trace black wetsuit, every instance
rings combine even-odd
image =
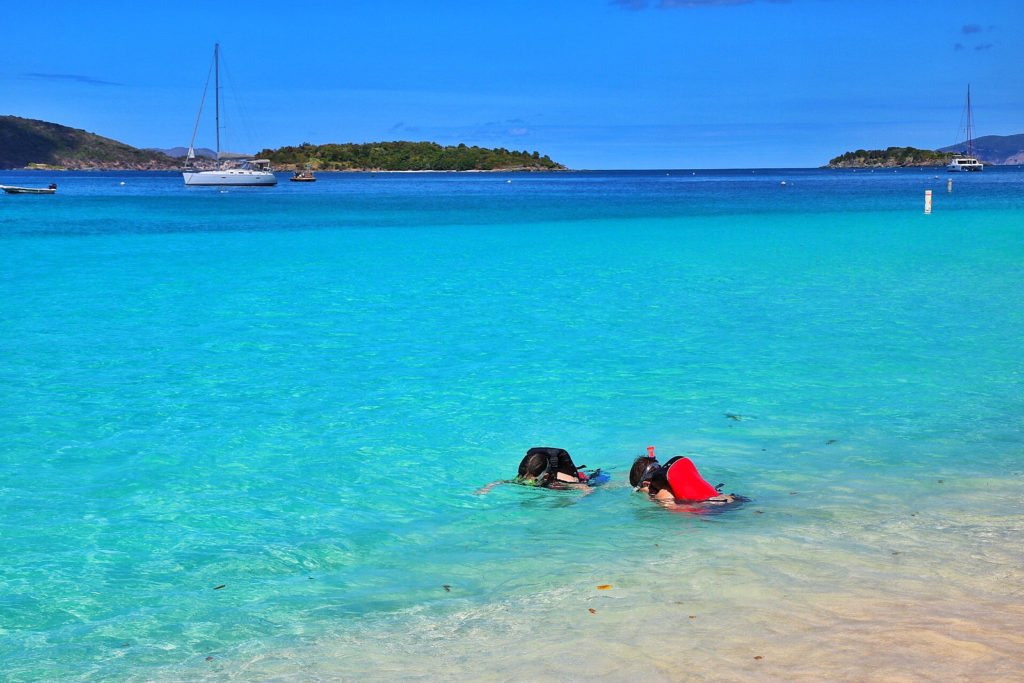
[[[536,447],[530,449],[519,466],[519,476],[522,477],[532,473],[539,478],[542,473],[528,472],[528,464],[535,455],[541,455],[547,458],[547,468],[545,472],[551,473],[551,482],[558,472],[579,479],[579,473],[568,452],[563,449],[547,447]]]

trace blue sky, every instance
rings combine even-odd
[[[1024,0],[565,0],[489,2],[485,0],[262,1],[86,2],[51,0],[44,3],[6,3],[3,14],[4,42],[0,64],[0,113],[54,121],[143,147],[188,145],[215,41],[221,43],[226,87],[225,148],[241,152],[301,143],[421,140],[540,151],[573,168],[709,168],[817,166],[848,150],[904,145],[935,149],[961,140],[966,87],[970,82],[976,135],[1024,133]],[[213,146],[213,123],[203,122],[196,146]]]

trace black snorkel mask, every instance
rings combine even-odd
[[[634,486],[634,491],[638,491],[642,488],[644,484],[650,482],[654,475],[661,467],[660,463],[652,457],[649,464],[648,464],[639,478],[635,487]]]

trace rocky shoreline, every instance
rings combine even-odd
[[[159,171],[171,171],[181,169],[180,164],[153,161],[147,162],[112,164],[103,164],[91,161],[75,160],[50,164],[36,163],[31,163],[24,167],[10,170],[33,171]]]

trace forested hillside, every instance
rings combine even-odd
[[[0,169],[24,168],[32,166],[64,168],[77,170],[90,169],[117,169],[140,170],[172,169],[180,167],[180,162],[159,152],[137,149],[126,144],[81,130],[43,121],[10,116],[0,116]]]
[[[263,150],[259,156],[269,159],[276,169],[299,169],[308,164],[315,170],[433,170],[437,171],[500,170],[565,170],[564,166],[553,161],[547,155],[541,156],[538,152],[512,151],[503,148],[491,149],[463,145],[444,146],[431,142],[414,142],[396,141],[358,144],[354,143],[317,145],[306,144]]]

